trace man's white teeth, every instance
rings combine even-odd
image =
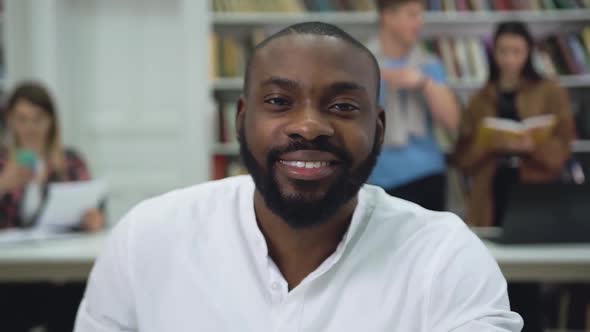
[[[285,161],[281,160],[281,162],[287,165],[300,168],[310,168],[308,169],[327,167],[329,164],[329,162],[321,161]]]

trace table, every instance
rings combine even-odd
[[[590,244],[521,245],[504,245],[492,243],[484,241],[486,245],[498,263],[506,279],[510,281],[566,282],[590,282]]]
[[[482,240],[498,263],[505,277],[510,281],[566,282],[590,282],[590,243],[586,244],[544,244],[540,245],[532,244],[508,245]],[[496,227],[479,227],[471,229],[479,236],[485,238],[498,237],[503,229]]]
[[[96,257],[100,251],[106,238],[106,233],[93,234],[83,234],[68,238],[53,239],[22,243],[0,247],[0,281],[52,281],[56,282],[75,281],[86,281]]]
[[[49,240],[19,244],[8,247],[0,247],[0,281],[85,281],[95,259],[102,247],[107,234],[96,235],[80,235],[74,238]],[[507,279],[513,281],[574,282],[590,282],[590,244],[568,245],[502,245],[483,241],[494,256]]]

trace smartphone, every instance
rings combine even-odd
[[[16,160],[18,164],[24,167],[30,168],[31,170],[35,170],[35,169],[37,162],[37,157],[36,153],[30,150],[24,149],[22,149],[16,152]]]

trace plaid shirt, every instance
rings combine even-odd
[[[10,192],[6,193],[0,197],[0,229],[14,227],[18,227],[22,225],[22,221],[20,215],[20,210],[25,188],[23,187]],[[64,176],[50,169],[47,183],[76,181],[90,180],[90,174],[86,163],[78,153],[70,149],[66,149],[65,154],[66,171]],[[3,170],[8,160],[8,151],[5,149],[0,149],[0,172]]]

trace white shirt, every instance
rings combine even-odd
[[[510,310],[506,292],[506,283],[496,263],[482,243],[474,236],[461,220],[452,214],[429,211],[411,203],[391,197],[379,188],[367,184],[362,188],[349,230],[335,252],[289,293],[287,283],[269,256],[265,240],[257,225],[253,206],[254,184],[250,177],[242,176],[203,184],[169,193],[142,203],[131,211],[115,228],[91,273],[87,290],[78,313],[75,332],[127,331],[160,332],[205,331],[276,332],[307,331],[377,331],[424,332],[453,331],[458,332],[521,331],[522,319]]]

